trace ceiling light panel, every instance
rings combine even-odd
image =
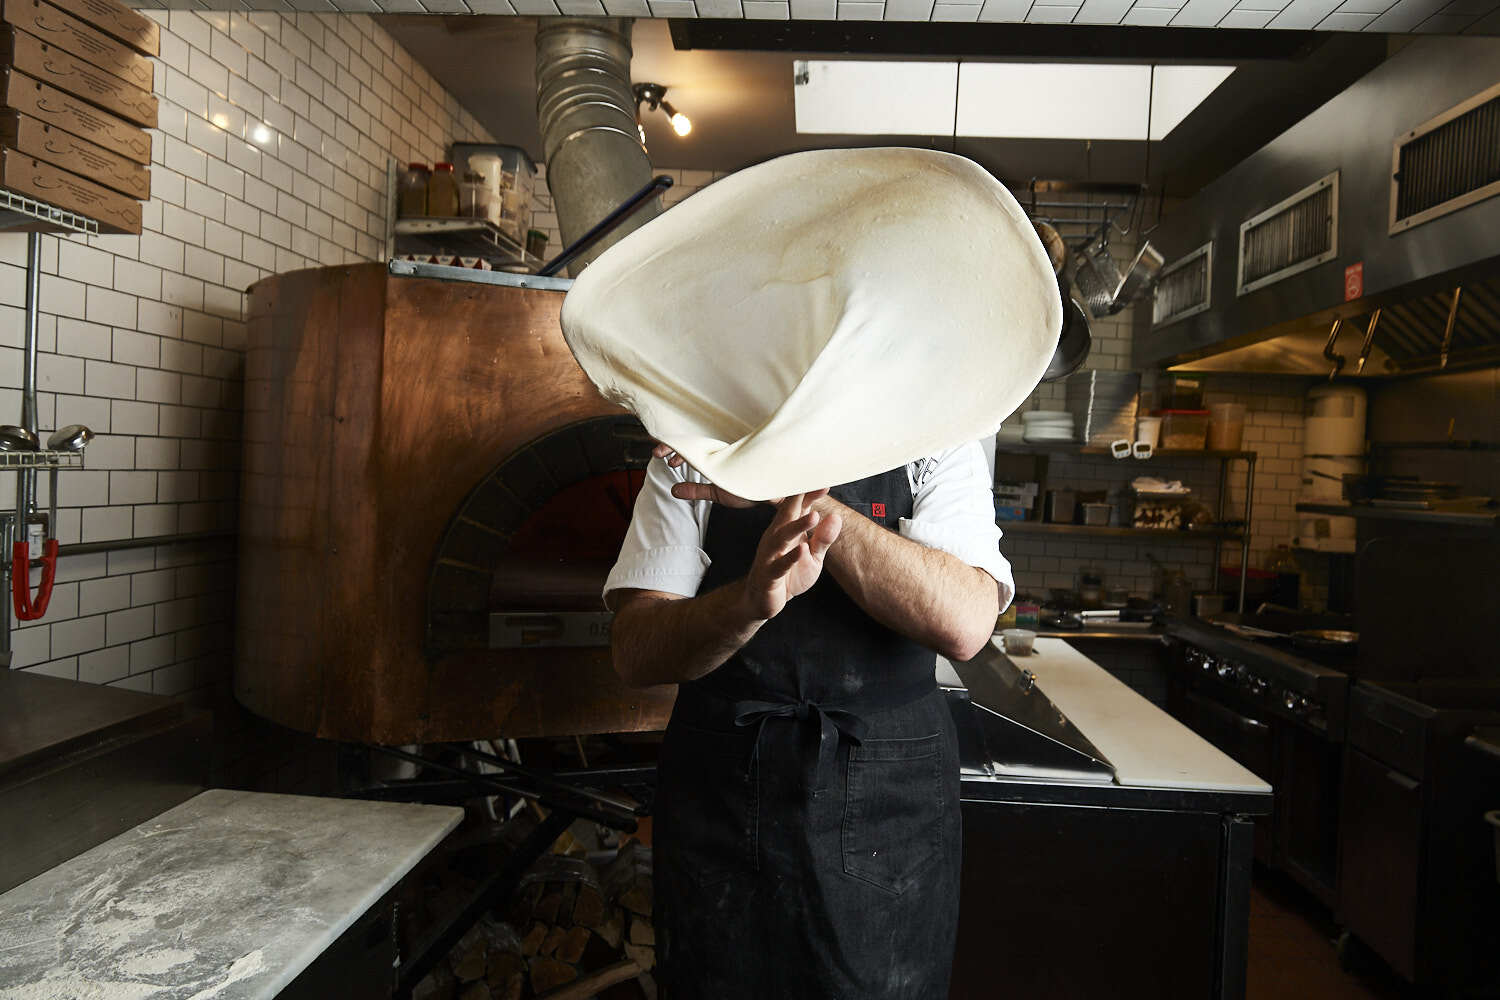
[[[1202,66],[1158,65],[1155,72],[1151,118],[1151,136],[1152,140],[1164,138],[1195,108],[1234,72],[1234,66]]]
[[[797,132],[802,133],[876,135],[953,135],[959,65],[951,62],[911,62],[798,60],[794,64],[794,98]]]
[[[1137,140],[1145,138],[1150,90],[1150,66],[1017,63],[964,63],[960,70],[957,135],[969,137],[993,137],[1118,140]]]

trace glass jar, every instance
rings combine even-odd
[[[460,193],[459,215],[469,218],[486,218],[489,210],[490,193],[484,176],[477,172],[466,172],[459,189]]]
[[[427,195],[430,172],[426,164],[414,162],[401,172],[398,182],[398,217],[424,217],[427,213]]]
[[[427,183],[427,214],[431,217],[453,217],[459,214],[459,187],[455,177],[453,163],[436,163],[433,172]]]

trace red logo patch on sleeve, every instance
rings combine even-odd
[[[884,503],[872,503],[871,506],[872,512],[872,516],[876,518],[886,518],[886,511]]]

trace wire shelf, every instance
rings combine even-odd
[[[82,468],[84,464],[82,452],[43,450],[35,451],[0,451],[0,470],[53,469]]]
[[[97,221],[74,212],[62,209],[8,189],[0,188],[0,230],[20,230],[50,232],[81,233],[87,235],[99,235],[99,225]]]
[[[487,219],[452,217],[419,217],[399,219],[394,226],[395,254],[450,256],[483,258],[497,265],[524,265],[533,271],[543,262],[528,253],[515,238]]]

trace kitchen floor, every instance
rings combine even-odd
[[[1412,995],[1411,989],[1372,958],[1364,957],[1350,973],[1339,967],[1335,946],[1338,930],[1325,910],[1282,877],[1257,870],[1251,889],[1247,984],[1247,1000],[1286,1000],[1290,998],[1315,998],[1319,1000],[1398,1000]]]

